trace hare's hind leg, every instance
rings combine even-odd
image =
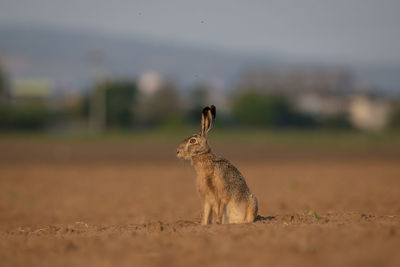
[[[249,223],[250,222],[254,222],[257,217],[258,209],[258,203],[257,198],[253,195],[251,195],[248,206],[246,212],[245,222]]]

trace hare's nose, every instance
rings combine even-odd
[[[179,150],[177,149],[176,153],[177,151],[177,154],[179,154]]]

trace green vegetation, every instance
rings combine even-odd
[[[317,214],[314,210],[311,210],[307,212],[306,210],[304,213],[306,215],[313,215],[317,222],[321,219],[321,217],[317,215]]]
[[[143,96],[140,103],[138,108],[140,116],[139,121],[139,126],[143,128],[154,128],[158,127],[167,128],[181,127],[183,119],[183,114],[180,102],[179,94],[177,90],[173,87],[171,83],[165,83],[162,87],[153,94],[149,96]]]
[[[274,148],[305,148],[309,149],[320,148],[328,148],[332,150],[363,149],[379,149],[383,148],[396,149],[400,149],[400,135],[396,132],[374,133],[366,133],[355,131],[301,130],[264,130],[260,129],[256,130],[237,129],[233,130],[219,129],[214,129],[209,134],[210,143],[214,146],[247,146],[257,148],[264,147],[269,149]],[[198,127],[189,127],[191,128],[170,129],[166,128],[154,130],[110,131],[103,133],[87,131],[63,132],[3,132],[0,136],[1,140],[19,139],[36,141],[78,143],[82,142],[87,143],[105,142],[118,143],[141,143],[171,146],[175,145],[188,136],[198,131]]]
[[[276,127],[299,126],[313,126],[317,124],[313,119],[294,111],[289,101],[285,97],[278,95],[268,95],[250,91],[236,95],[233,101],[232,110],[233,115],[237,120],[240,125],[250,127]]]
[[[137,88],[136,83],[122,80],[120,81],[105,82],[106,96],[106,123],[108,127],[115,127],[128,128],[133,126],[135,117],[136,116],[134,107],[137,102]]]
[[[389,124],[392,129],[400,129],[400,101],[397,101],[394,105],[392,111],[390,115],[390,120]]]
[[[1,63],[0,61],[0,103],[6,100],[7,96],[8,92],[7,94],[6,88],[7,84],[6,80],[6,76]]]
[[[42,129],[48,125],[53,115],[48,108],[44,105],[40,103],[36,102],[28,102],[18,105],[14,105],[0,104],[0,129],[5,130],[9,129],[28,130],[37,130]]]
[[[75,130],[82,131],[106,132],[119,130],[144,132],[155,131],[167,132],[182,131],[189,127],[198,129],[200,120],[200,111],[210,100],[207,88],[201,85],[186,94],[177,90],[173,83],[166,81],[153,92],[140,92],[136,80],[112,79],[100,82],[82,98],[68,102],[67,97],[54,100],[43,96],[30,99],[28,97],[0,98],[0,131],[23,131],[30,130],[51,131],[55,129],[68,132]],[[274,140],[274,136],[268,136],[271,131],[279,133],[278,143],[285,139],[286,134],[281,131],[295,130],[300,133],[298,138],[287,137],[289,143],[301,143],[303,132],[307,132],[307,136],[313,135],[313,130],[320,132],[327,131],[333,131],[334,135],[331,139],[340,140],[342,131],[348,131],[347,135],[351,136],[357,133],[350,123],[348,114],[323,115],[319,114],[312,115],[298,110],[290,96],[270,93],[265,93],[255,90],[238,90],[232,97],[231,105],[221,111],[217,108],[217,119],[215,125],[220,130],[227,132],[240,132],[247,131],[257,135],[257,132],[262,132],[263,138],[246,140],[246,142],[270,140]],[[390,124],[392,129],[400,129],[400,105],[397,105],[392,113]],[[0,72],[0,95],[7,95],[3,79]],[[312,140],[318,142],[319,136]],[[241,134],[237,141],[243,138]],[[221,139],[229,138],[229,135]]]

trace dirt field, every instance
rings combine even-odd
[[[174,144],[161,147],[147,143],[99,142],[89,144],[74,142],[34,140],[28,141],[9,139],[0,140],[0,266],[299,266],[400,266],[400,147],[356,149],[295,149],[264,146],[244,149],[239,146],[218,146],[217,152],[226,156],[241,170],[254,194],[258,197],[261,217],[253,224],[199,226],[200,203],[195,186],[195,175],[190,165],[175,159]]]

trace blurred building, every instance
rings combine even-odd
[[[139,78],[139,82],[138,84],[139,90],[142,94],[147,96],[150,95],[154,94],[156,91],[160,89],[163,83],[163,81],[162,76],[158,73],[154,71],[150,71],[143,73]]]
[[[338,95],[332,93],[304,92],[296,95],[295,100],[295,107],[302,112],[315,116],[330,117],[346,113],[348,110],[349,100],[350,102],[349,96],[343,95],[342,94]]]
[[[387,99],[372,96],[362,95],[357,95],[351,100],[349,107],[350,118],[353,124],[360,129],[371,131],[375,131],[384,129],[387,125],[389,121],[389,117],[392,105],[391,101]]]
[[[17,103],[27,101],[40,101],[44,103],[50,103],[51,98],[54,96],[55,91],[55,87],[54,83],[50,80],[46,79],[17,79],[13,81],[10,90],[10,102]]]
[[[296,109],[301,112],[320,118],[329,118],[337,116],[344,115],[348,118],[355,127],[364,130],[380,130],[386,127],[389,121],[390,112],[392,103],[381,95],[369,96],[363,93],[372,90],[353,76],[351,72],[346,69],[340,68],[318,68],[290,67],[286,68],[273,68],[249,70],[242,77],[239,82],[239,90],[253,90],[268,94],[277,94],[282,95],[290,99]]]

